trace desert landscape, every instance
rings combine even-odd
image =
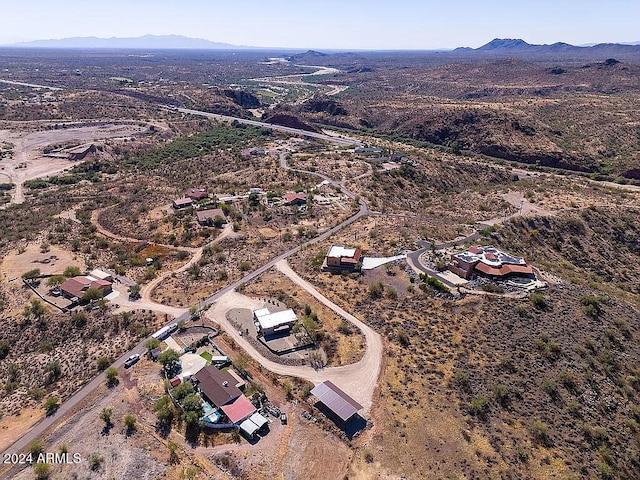
[[[481,48],[439,52],[337,52],[264,50],[55,50],[0,47],[0,449],[9,460],[0,467],[1,478],[290,479],[633,479],[640,470],[640,138],[637,104],[640,100],[640,46],[566,47],[497,39]]]

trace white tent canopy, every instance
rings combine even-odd
[[[259,427],[249,419],[245,419],[239,426],[239,428],[247,434],[247,435],[252,436],[261,428]]]

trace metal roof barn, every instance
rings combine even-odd
[[[344,423],[348,420],[359,410],[363,408],[360,404],[339,388],[330,381],[326,381],[313,388],[310,393],[314,396],[340,418]]]

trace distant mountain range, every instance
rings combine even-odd
[[[241,50],[283,50],[274,48],[236,45],[177,35],[146,35],[141,37],[123,38],[76,37],[59,39],[40,40],[3,45],[5,47],[28,48],[76,49],[138,49],[143,50],[166,49]],[[521,39],[501,39],[497,38],[478,48],[460,47],[452,51],[460,53],[486,53],[515,55],[516,54],[579,53],[613,54],[620,53],[640,53],[640,42],[628,43],[607,43],[576,46],[560,42],[549,45],[530,44]],[[305,55],[309,56],[314,55],[319,57],[325,54],[309,50]],[[286,49],[295,51],[300,49]]]
[[[127,38],[118,38],[78,37],[48,40],[39,40],[28,42],[15,43],[7,46],[13,47],[32,48],[86,49],[205,49],[233,50],[244,49],[259,49],[259,47],[253,47],[241,46],[176,35],[146,35],[141,37]]]
[[[621,43],[606,43],[583,46],[576,46],[561,42],[547,45],[530,44],[521,39],[501,39],[497,38],[478,48],[461,47],[454,50],[454,52],[464,53],[465,52],[491,53],[498,54],[502,53],[507,54],[536,54],[593,53],[604,54],[627,53],[640,53],[640,42],[620,44]]]

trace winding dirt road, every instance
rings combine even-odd
[[[212,309],[207,312],[208,318],[217,323],[230,335],[237,344],[265,368],[279,375],[293,376],[307,380],[315,384],[330,380],[363,405],[365,414],[370,410],[382,363],[383,345],[382,338],[370,327],[325,297],[308,282],[300,277],[293,271],[285,260],[281,260],[274,265],[280,271],[319,301],[337,314],[357,327],[363,334],[366,340],[366,350],[361,360],[356,363],[339,367],[332,367],[316,370],[308,366],[287,366],[266,359],[231,325],[226,316],[227,311],[233,308],[261,308],[262,303],[233,291],[226,294],[218,300]]]

